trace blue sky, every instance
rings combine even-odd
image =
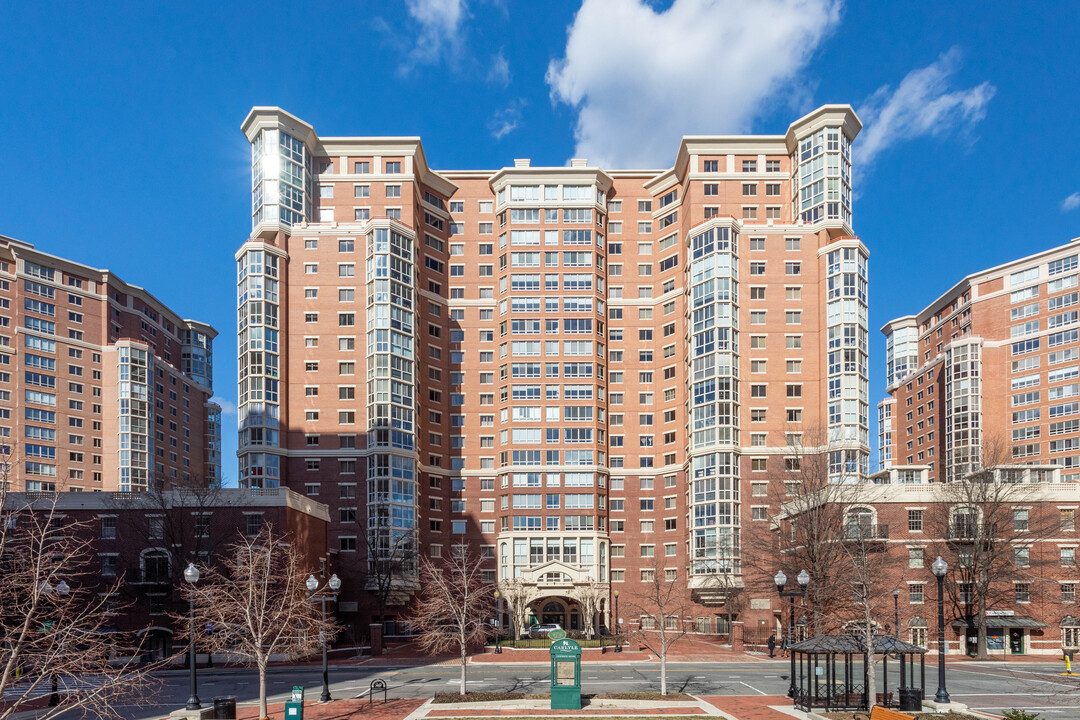
[[[0,1],[0,125],[5,132],[0,190],[0,231],[50,252],[113,270],[129,282],[143,285],[180,313],[217,326],[215,388],[228,407],[236,399],[234,252],[249,233],[249,150],[238,126],[252,105],[280,105],[314,125],[319,134],[420,135],[434,168],[500,168],[519,156],[558,166],[574,155],[623,166],[658,167],[671,163],[681,133],[781,133],[798,115],[823,103],[852,103],[868,126],[854,147],[857,176],[854,228],[871,250],[872,403],[883,395],[883,341],[876,329],[893,317],[917,311],[967,273],[1080,236],[1080,102],[1080,7],[1074,2],[839,2],[835,0],[514,2],[507,0],[409,0],[405,2],[52,3]],[[225,478],[235,482],[235,414],[225,426]],[[168,271],[175,266],[200,269],[202,277]]]

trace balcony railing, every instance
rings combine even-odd
[[[971,542],[981,536],[988,539],[994,536],[993,528],[980,526],[978,523],[970,522],[955,522],[949,525],[947,533],[947,540],[958,541],[967,541]]]
[[[148,569],[140,568],[129,568],[125,570],[124,577],[125,582],[129,584],[171,584],[173,580],[169,572],[165,570]]]
[[[889,538],[889,525],[870,525],[859,524],[845,526],[845,539],[851,541],[886,540]]]

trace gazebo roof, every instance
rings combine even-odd
[[[866,650],[863,637],[850,634],[829,634],[815,637],[793,644],[790,649],[797,652],[812,653],[841,653],[864,654]],[[874,640],[874,654],[886,653],[925,654],[927,649],[900,640],[891,635],[876,634]]]

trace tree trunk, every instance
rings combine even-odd
[[[866,668],[867,678],[867,696],[872,707],[876,703],[876,691],[877,683],[876,676],[875,653],[873,633],[873,629],[868,619],[864,633],[864,641],[867,652],[867,664]]]
[[[977,652],[974,659],[979,660],[989,660],[987,644],[986,610],[986,600],[984,592],[980,588],[979,595],[977,625]]]
[[[265,662],[260,662],[258,667],[259,671],[259,718],[268,718],[267,703],[266,674],[266,666]]]
[[[666,658],[667,648],[665,628],[661,624],[660,639],[660,650],[661,672],[661,695],[667,695],[666,674]],[[662,617],[661,622],[663,623],[665,619]]]
[[[733,626],[732,628],[733,615],[731,611],[730,600],[730,595],[725,603],[727,612],[728,640],[728,646],[733,649]]]
[[[461,647],[461,658],[460,675],[459,694],[464,696],[467,692],[466,690],[467,652],[464,642]]]

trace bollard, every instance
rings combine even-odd
[[[1063,674],[1060,675],[1073,676],[1077,674],[1071,670],[1071,653],[1066,652],[1064,655],[1066,670]]]

